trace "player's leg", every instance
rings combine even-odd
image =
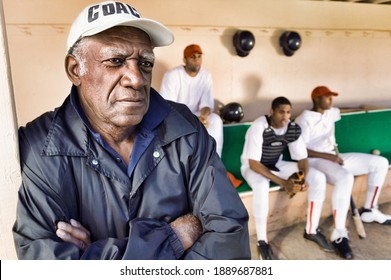
[[[310,167],[308,174],[306,178],[309,186],[308,192],[308,196],[307,219],[306,226],[303,237],[308,240],[312,241],[319,245],[324,251],[329,252],[333,252],[334,250],[333,246],[328,242],[326,238],[321,231],[319,227],[319,223],[321,215],[323,205],[326,195],[326,177],[323,173],[316,169]]]
[[[314,242],[320,246],[323,250],[328,251],[334,251],[333,246],[328,242],[326,238],[321,232],[318,228],[320,218],[324,199],[325,199],[326,189],[326,179],[324,174],[317,170],[313,168],[309,168],[308,174],[306,174],[306,180],[309,187],[308,192],[308,199],[307,220],[306,227],[304,231],[304,238]],[[286,179],[293,173],[298,171],[298,167],[296,162],[281,161],[276,165],[281,171],[279,172],[279,176]]]
[[[331,235],[330,239],[332,243],[342,257],[350,259],[353,255],[348,242],[349,240],[346,225],[347,214],[350,206],[350,199],[354,182],[354,176],[348,170],[336,163],[324,159],[312,158],[309,159],[310,165],[323,173],[326,177],[326,181],[334,186],[332,194],[332,202],[334,222],[334,229]]]
[[[223,123],[221,119],[217,114],[213,113],[211,113],[208,118],[208,121],[209,125],[207,129],[208,133],[215,139],[216,143],[216,152],[217,152],[219,156],[221,156],[223,147]]]
[[[340,155],[344,160],[345,166],[355,175],[368,174],[367,185],[367,193],[365,202],[361,216],[362,220],[367,223],[374,222],[387,225],[391,225],[391,216],[381,213],[378,209],[378,200],[389,168],[389,164],[387,159],[381,156],[361,153],[345,153]]]
[[[261,259],[273,259],[272,252],[269,244],[267,234],[267,221],[269,210],[269,191],[270,181],[266,178],[255,172],[249,169],[242,173],[244,178],[253,190],[253,214],[258,244],[257,244],[259,253]]]

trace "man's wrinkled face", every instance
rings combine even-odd
[[[138,28],[121,26],[112,28],[96,35],[89,37],[83,47],[83,53],[84,67],[78,87],[80,95],[80,101],[87,116],[92,123],[99,126],[102,122],[111,126],[120,127],[134,126],[140,123],[148,109],[150,98],[149,94],[152,76],[152,70],[154,63],[154,55],[149,36]]]

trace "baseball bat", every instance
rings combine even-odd
[[[356,206],[352,195],[351,194],[350,203],[353,221],[358,235],[361,239],[363,239],[367,236],[366,235],[365,229],[358,210]],[[334,149],[335,151],[337,156],[339,156],[339,150],[337,144],[334,145]]]
[[[366,234],[364,226],[362,221],[358,210],[354,202],[354,200],[352,196],[351,197],[351,202],[350,200],[352,215],[353,220],[358,236],[362,239],[366,238]]]

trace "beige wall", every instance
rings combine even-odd
[[[12,86],[12,80],[10,75],[9,60],[7,49],[7,39],[5,35],[5,26],[2,2],[0,0],[0,113],[0,141],[1,145],[0,152],[0,259],[15,259],[16,255],[11,229],[16,217],[16,212],[17,190],[20,186],[21,178],[19,163],[19,155],[17,141],[17,127],[14,100]]]
[[[285,0],[201,0],[197,2],[177,0],[129,0],[145,17],[157,19],[170,27],[177,38],[172,46],[155,49],[158,58],[154,72],[153,86],[159,90],[162,76],[166,70],[182,63],[182,50],[189,43],[199,43],[205,51],[204,66],[211,71],[214,78],[215,97],[220,103],[239,102],[244,106],[245,114],[244,122],[252,119],[268,111],[270,100],[279,95],[285,95],[294,102],[294,114],[303,108],[310,106],[309,93],[317,84],[325,84],[342,93],[335,103],[340,106],[368,104],[391,106],[391,80],[388,76],[391,71],[391,6],[323,1]],[[63,70],[63,61],[65,50],[65,42],[70,23],[84,6],[95,1],[79,0],[58,1],[44,0],[3,0],[9,41],[12,71],[14,81],[18,119],[20,126],[43,112],[59,105],[68,93],[70,85]],[[231,43],[233,34],[237,29],[248,29],[256,36],[256,44],[249,56],[242,58],[237,56]],[[286,30],[295,30],[302,35],[302,47],[291,57],[284,56],[278,45],[279,35]]]

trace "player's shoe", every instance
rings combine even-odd
[[[338,229],[334,229],[334,230],[331,236],[332,245],[334,246],[340,256],[345,259],[353,259],[353,254],[351,249],[349,245],[348,233],[345,228],[345,230]]]
[[[262,260],[272,260],[273,258],[273,252],[270,245],[263,240],[259,240],[257,243],[257,247],[259,255],[259,258]]]
[[[366,223],[369,223],[376,222],[380,224],[387,225],[391,225],[391,216],[382,213],[376,208],[366,209],[368,208],[362,208],[361,211],[361,220]]]
[[[318,228],[316,231],[316,234],[308,234],[304,229],[304,233],[303,237],[308,240],[312,241],[318,244],[324,251],[329,252],[334,252],[334,247],[329,243],[325,237],[320,231]]]

